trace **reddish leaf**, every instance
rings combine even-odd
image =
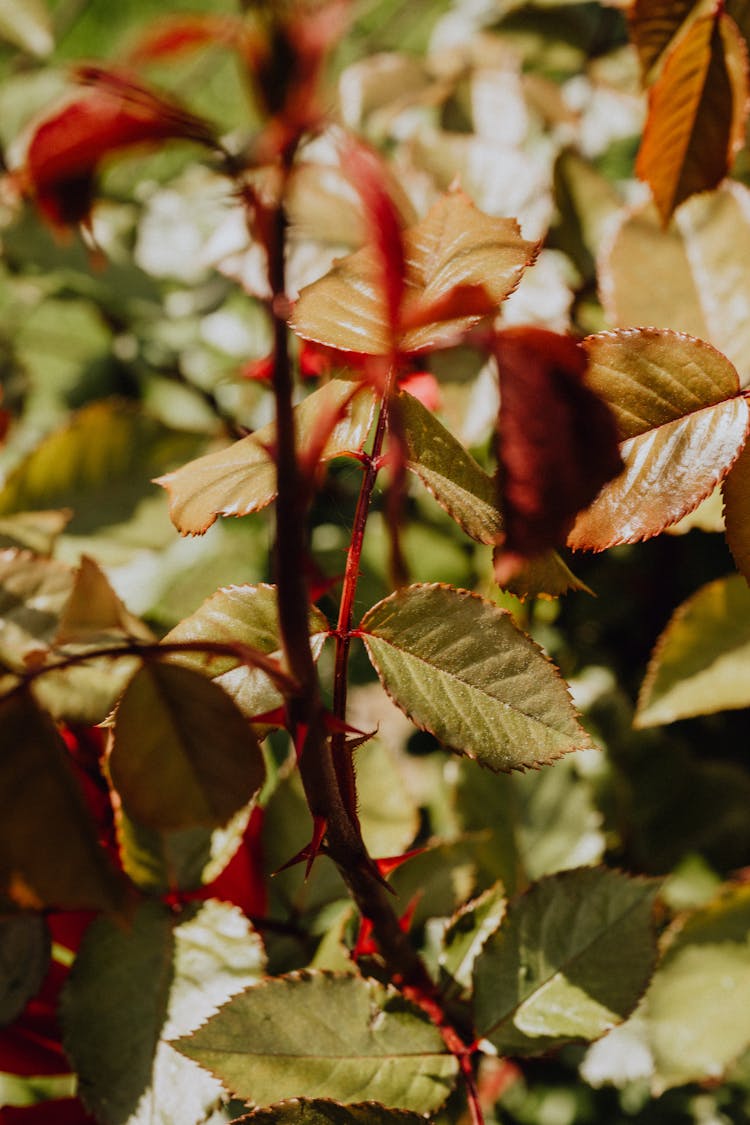
[[[650,185],[656,206],[665,227],[676,207],[692,194],[715,188],[726,175],[735,152],[743,143],[748,91],[747,52],[742,37],[733,21],[723,13],[718,19],[714,15],[696,20],[668,57],[662,74],[650,91],[648,118],[636,166],[638,175]]]
[[[495,559],[496,576],[501,585],[514,573],[523,559],[533,557],[564,541],[578,511],[591,502],[603,484],[622,471],[615,420],[609,409],[586,384],[587,354],[573,339],[534,327],[516,327],[498,333],[495,347],[500,373],[501,407],[499,422],[499,456],[505,530],[504,552]]]
[[[193,13],[183,13],[172,18],[163,19],[151,26],[145,34],[141,36],[128,56],[130,63],[140,63],[168,59],[214,45],[232,45],[239,37],[244,24],[238,19],[227,16]]]
[[[33,194],[44,217],[55,226],[87,221],[92,207],[96,175],[103,160],[114,153],[171,138],[182,138],[209,145],[215,144],[213,132],[207,123],[123,75],[91,67],[79,72],[82,80],[95,85],[95,89],[77,98],[56,111],[36,129],[29,146],[24,174],[25,184]]]
[[[701,0],[634,0],[627,14],[630,36],[639,56],[642,73],[645,80],[689,17],[698,6]]]
[[[350,143],[344,153],[345,167],[362,200],[371,244],[374,246],[381,274],[382,289],[385,297],[388,322],[395,348],[400,321],[400,312],[405,282],[405,260],[399,213],[387,189],[383,166],[379,158],[360,144]]]

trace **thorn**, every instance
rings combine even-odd
[[[313,834],[310,842],[280,867],[271,874],[275,876],[299,863],[306,862],[305,875],[305,881],[308,878],[314,861],[320,853],[322,844],[327,828],[327,819],[319,816],[313,816]]]
[[[374,861],[382,877],[387,878],[394,871],[399,868],[402,864],[426,851],[427,847],[419,847],[396,856],[379,858]]]

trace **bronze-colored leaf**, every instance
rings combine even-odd
[[[726,475],[744,445],[750,416],[748,404],[739,393],[737,373],[727,359],[705,342],[669,330],[634,329],[588,337],[584,344],[590,360],[589,375],[591,384],[613,409],[622,441],[621,450],[626,470],[604,487],[591,506],[578,517],[567,544],[574,549],[602,550],[619,543],[629,543],[656,535],[694,509]]]
[[[675,209],[692,194],[717,187],[727,173],[734,154],[743,142],[748,90],[746,47],[734,22],[723,13],[718,19],[713,15],[697,19],[677,44],[667,60],[662,74],[650,91],[648,118],[636,166],[638,175],[649,184],[662,221],[666,225]]]
[[[724,480],[722,485],[726,539],[738,569],[750,584],[750,445],[746,443],[742,451]]]
[[[461,191],[445,194],[422,221],[403,233],[405,268],[400,349],[407,352],[420,352],[454,343],[458,334],[498,308],[518,284],[524,269],[535,259],[537,245],[523,239],[516,220],[491,217],[480,212]],[[291,325],[300,336],[343,350],[373,355],[388,354],[393,343],[379,257],[370,246],[337,262],[329,273],[300,292]]]
[[[679,32],[684,29],[688,19],[707,7],[706,0],[634,0],[627,12],[630,36],[638,54],[644,81],[648,81],[653,75],[653,70]],[[713,0],[709,0],[713,9]]]

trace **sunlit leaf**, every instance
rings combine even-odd
[[[212,881],[226,865],[240,846],[250,813],[250,808],[241,809],[223,828],[211,830],[201,826],[171,831],[161,831],[140,825],[120,807],[116,812],[116,828],[122,866],[129,878],[142,890],[149,894],[163,895],[176,891],[190,891]]]
[[[209,124],[124,75],[94,67],[82,69],[81,76],[95,85],[94,89],[54,110],[34,131],[28,146],[24,175],[43,216],[54,225],[73,224],[88,220],[93,201],[96,175],[103,159],[129,148],[176,138],[195,141],[208,146],[215,146],[214,133]]]
[[[258,790],[264,779],[263,757],[252,730],[229,696],[202,674],[186,667],[155,661],[144,665],[131,681],[119,703],[115,719],[113,744],[109,760],[109,771],[126,811],[145,826],[166,830],[187,828],[199,825],[217,827],[227,822]]]
[[[30,693],[18,692],[0,700],[0,727],[3,733],[3,753],[0,759],[0,873],[3,893],[26,907],[54,906],[67,909],[113,909],[119,901],[119,883],[99,843],[96,829],[70,766],[68,752],[49,716],[39,709]]]
[[[750,254],[750,190],[736,181],[729,181],[713,192],[692,197],[679,208],[666,232],[661,228],[652,205],[625,214],[599,265],[602,299],[611,322],[621,327],[643,325],[677,329],[713,343],[737,368],[742,386],[750,382],[750,288],[748,282]]]
[[[115,400],[94,402],[73,415],[68,424],[48,435],[8,476],[0,493],[0,514],[8,514],[35,508],[48,508],[64,504],[75,511],[68,530],[80,534],[130,518],[137,504],[148,490],[151,477],[194,454],[206,438],[169,429],[131,403]]]
[[[564,753],[590,745],[588,737],[578,723],[566,689],[557,672],[535,644],[516,627],[510,614],[470,593],[439,585],[418,585],[401,589],[372,608],[359,625],[371,660],[392,700],[420,727],[429,730],[449,746],[495,770],[523,768],[556,759]]]
[[[614,418],[606,402],[597,396],[587,375],[587,353],[571,338],[533,327],[518,327],[498,333],[495,346],[500,376],[499,449],[500,480],[505,528],[504,550],[495,557],[495,576],[502,585],[524,560],[537,556],[563,542],[577,513],[594,499],[602,485],[617,475],[622,467]]]
[[[636,166],[638,175],[649,183],[657,209],[665,226],[676,207],[691,195],[716,187],[726,175],[735,152],[743,142],[748,90],[746,48],[734,21],[722,13],[717,20],[715,14],[696,20],[680,39],[667,59],[663,72],[650,91],[648,118]]]
[[[686,24],[688,19],[706,5],[699,0],[634,0],[628,9],[628,19],[630,35],[638,53],[644,79],[648,77],[677,34]]]
[[[645,727],[726,709],[750,706],[750,590],[742,576],[735,575],[708,583],[678,608],[656,644],[641,691],[635,725]]]
[[[375,737],[358,749],[355,758],[358,792],[358,811],[364,840],[371,854],[378,857],[398,855],[404,852],[416,838],[419,827],[419,813],[417,803],[410,793],[395,756],[384,739]]]
[[[374,1101],[346,1106],[326,1099],[291,1099],[265,1109],[259,1109],[236,1120],[235,1125],[242,1123],[249,1125],[430,1125],[422,1114],[388,1108]]]
[[[502,1053],[538,1053],[571,1039],[595,1039],[623,1020],[634,1009],[651,975],[656,950],[651,914],[656,891],[655,884],[601,868],[579,868],[543,879],[510,905],[498,930],[486,942],[474,967],[476,1029]]]
[[[50,957],[50,936],[45,919],[40,914],[21,913],[0,916],[0,1028],[12,1023],[22,1011],[29,1000],[36,995],[48,970]]]
[[[522,238],[516,220],[492,218],[479,212],[461,191],[443,196],[420,223],[403,233],[406,270],[404,299],[401,312],[404,329],[399,344],[403,351],[415,352],[451,344],[459,333],[495,309],[516,288],[525,267],[532,262],[537,248]],[[301,291],[291,324],[298,335],[344,350],[370,354],[387,354],[391,346],[391,333],[377,258],[370,246],[338,262],[326,276]]]
[[[684,1083],[720,1080],[725,1071],[750,1045],[750,1011],[746,1002],[750,984],[750,887],[736,886],[687,920],[668,948],[647,993],[646,1006],[648,1041],[654,1058],[655,1076],[653,1083],[656,1093]]]
[[[50,644],[56,632],[61,614],[73,588],[74,574],[71,568],[56,560],[38,557],[27,551],[16,551],[11,549],[0,552],[0,658],[10,666],[22,669],[25,655]]]
[[[737,374],[729,361],[709,345],[683,335],[654,329],[633,329],[591,337],[584,343],[590,357],[589,376],[592,386],[613,409],[620,432],[625,471],[600,492],[593,504],[579,516],[567,542],[574,549],[602,550],[617,543],[632,542],[658,534],[696,507],[724,477],[742,449],[750,419],[747,403],[738,393]]]
[[[102,1125],[176,1125],[178,1121],[202,1122],[223,1094],[218,1082],[175,1051],[165,1040],[191,1031],[231,995],[259,979],[264,967],[263,947],[238,909],[209,899],[205,904],[186,906],[178,917],[163,903],[143,902],[128,925],[116,925],[98,918],[88,930],[63,993],[61,1011],[65,1047],[79,1075],[79,1093]]]
[[[469,536],[480,542],[494,544],[502,534],[502,518],[497,506],[497,491],[495,483],[454,436],[412,395],[403,393],[398,395],[397,404],[406,446],[407,467],[422,481],[439,503]]]
[[[722,483],[726,539],[738,569],[750,584],[750,520],[747,515],[750,511],[750,445],[746,443],[742,451]]]
[[[170,516],[181,534],[202,535],[219,516],[242,516],[259,510],[271,503],[276,495],[276,468],[272,453],[275,441],[275,422],[218,452],[206,455],[157,480],[170,494]],[[347,452],[361,450],[369,431],[373,409],[373,394],[368,386],[358,387],[342,380],[332,380],[305,399],[295,410],[298,442],[303,449],[314,433],[321,411],[342,408],[345,412],[334,428],[323,450],[322,459],[328,460]]]
[[[443,939],[439,962],[441,978],[445,978],[444,987],[449,994],[467,992],[471,989],[473,966],[487,938],[496,931],[507,909],[507,900],[503,887],[497,884],[461,908],[451,921]]]
[[[72,512],[66,509],[53,510],[47,511],[22,512],[7,516],[0,517],[0,547],[6,548],[11,547],[28,549],[39,555],[50,555],[58,538],[71,518]]]
[[[114,635],[121,638],[130,637],[152,641],[153,636],[148,628],[128,611],[116,594],[96,561],[87,556],[82,556],[70,596],[65,606],[55,638],[57,644],[102,642]]]
[[[129,1118],[150,1081],[156,1048],[166,1017],[173,976],[174,941],[172,912],[163,903],[143,902],[127,927],[104,918],[96,919],[88,929],[63,992],[61,1012],[65,1047],[78,1074],[80,1097],[104,1125],[123,1125]]]
[[[456,1060],[448,1053],[438,1030],[417,1008],[375,982],[350,975],[303,973],[269,980],[236,996],[192,1036],[178,1040],[175,1047],[216,1074],[235,1095],[264,1107],[289,1097],[328,1098],[348,1104],[371,1100],[395,1107],[427,1112],[443,1103],[453,1085],[457,1070]]]
[[[183,620],[164,637],[165,643],[206,641],[221,642],[240,642],[269,655],[281,652],[281,645],[276,587],[265,584],[224,587],[213,594],[192,614]],[[172,660],[194,667],[202,667],[232,698],[244,714],[249,717],[271,711],[283,705],[283,697],[268,675],[260,669],[237,664],[231,657],[205,656],[199,653],[185,653],[173,655]],[[310,607],[311,644],[316,660],[328,631],[328,621],[319,609]]]
[[[505,584],[505,588],[522,599],[538,597],[555,598],[572,591],[592,592],[587,585],[574,574],[556,551],[549,551],[526,561],[520,565],[513,575]]]

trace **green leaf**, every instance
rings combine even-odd
[[[571,591],[579,591],[591,594],[590,588],[573,573],[559,554],[553,550],[525,561],[506,584],[505,588],[523,600],[536,597],[556,598]]]
[[[128,926],[110,924],[106,919],[96,919],[87,932],[62,995],[61,1011],[64,1045],[79,1075],[79,1093],[102,1125],[200,1125],[224,1094],[219,1083],[175,1051],[166,1040],[192,1031],[232,994],[259,980],[265,966],[262,945],[237,907],[210,900],[186,907],[177,919],[167,906],[153,902],[142,903]]]
[[[713,582],[703,587],[677,609],[658,641],[650,661],[638,702],[635,724],[642,728],[723,710],[750,706],[750,590],[743,576],[733,575]]]
[[[387,1108],[374,1102],[355,1104],[346,1106],[326,1099],[294,1099],[263,1109],[257,1110],[236,1120],[233,1125],[244,1123],[248,1125],[429,1125],[428,1120],[421,1114]]]
[[[29,692],[19,691],[0,699],[0,726],[3,748],[0,766],[0,890],[22,906],[113,910],[120,901],[120,883],[99,843],[98,834],[74,776],[66,748],[49,716],[40,709]]]
[[[22,671],[24,658],[28,653],[50,645],[55,635],[63,609],[73,588],[74,574],[71,568],[55,560],[37,557],[30,552],[10,549],[0,552],[0,660]]]
[[[535,259],[536,245],[523,239],[515,219],[493,218],[480,212],[461,191],[444,194],[420,223],[403,232],[405,263],[403,318],[405,326],[400,342],[401,351],[414,352],[453,344],[458,335],[497,308],[516,287],[524,270]],[[337,262],[326,276],[301,291],[291,323],[297,334],[340,349],[369,354],[387,354],[391,346],[391,334],[378,257],[369,246]]]
[[[452,919],[443,939],[443,948],[439,958],[439,966],[444,989],[448,995],[467,993],[471,990],[473,966],[486,940],[499,926],[507,907],[507,899],[502,884],[496,884],[477,898],[465,904]]]
[[[262,509],[273,501],[276,495],[276,466],[271,452],[275,443],[275,423],[271,423],[227,448],[201,457],[156,480],[170,495],[170,516],[181,534],[201,535],[212,525],[218,516],[243,516]],[[294,410],[298,442],[302,450],[316,435],[316,427],[322,415],[342,411],[322,451],[321,460],[329,460],[348,452],[360,451],[367,437],[371,424],[374,399],[370,387],[333,379],[303,400]]]
[[[212,830],[202,827],[196,827],[170,831],[161,831],[141,825],[120,808],[116,812],[117,835],[123,869],[132,881],[144,892],[155,895],[164,895],[174,891],[189,891],[211,882],[217,877],[238,849],[250,815],[250,808],[242,808],[223,828]]]
[[[630,543],[656,535],[694,509],[726,475],[743,447],[750,419],[750,409],[739,393],[737,374],[730,362],[707,343],[666,330],[645,328],[598,334],[584,341],[589,357],[589,386],[614,409],[621,439],[625,471],[604,487],[589,508],[580,514],[567,542],[574,549],[603,550],[618,543]]]
[[[76,572],[72,591],[63,611],[55,638],[55,644],[101,644],[114,639],[135,638],[148,641],[154,640],[153,634],[143,623],[129,613],[110,585],[108,580],[96,561],[84,555]]]
[[[52,52],[54,45],[49,11],[43,0],[25,0],[22,4],[14,0],[0,0],[0,38],[38,57],[45,57]]]
[[[149,487],[153,476],[194,454],[206,438],[169,429],[129,402],[107,400],[93,403],[72,416],[68,424],[49,435],[10,473],[0,493],[0,514],[4,515],[36,508],[49,508],[64,505],[73,509],[75,513],[68,528],[69,533],[82,534],[129,519]]]
[[[21,914],[0,916],[0,1028],[12,1023],[23,1010],[27,1002],[37,993],[48,970],[50,958],[50,936],[45,919],[39,914]]]
[[[276,587],[265,584],[223,587],[208,598],[196,611],[173,628],[164,638],[164,642],[241,642],[270,655],[280,653],[281,645]],[[232,657],[207,656],[188,652],[171,656],[171,661],[202,669],[222,687],[248,718],[280,707],[283,702],[282,695],[266,673],[259,669],[237,664]],[[329,628],[327,618],[315,607],[311,607],[309,624],[314,657],[318,657]]]
[[[115,719],[113,745],[109,759],[109,772],[127,813],[146,826],[162,830],[189,828],[198,825],[218,828],[251,799],[263,782],[265,771],[262,754],[250,726],[227,694],[199,672],[173,664],[152,662],[143,666],[131,681],[119,703]]]
[[[438,502],[468,535],[479,542],[493,545],[502,539],[502,517],[497,505],[497,488],[495,483],[453,435],[412,395],[401,393],[397,397],[398,417],[403,430],[406,447],[407,467],[423,482]]]
[[[474,967],[475,1018],[478,1032],[504,1054],[540,1053],[571,1039],[595,1039],[627,1017],[639,1000],[651,975],[656,951],[651,916],[656,890],[655,884],[630,878],[619,872],[598,868],[579,868],[548,877],[533,885],[528,892],[510,904],[500,928],[488,939]]]
[[[370,740],[356,751],[355,764],[358,786],[359,814],[363,836],[368,850],[372,855],[381,857],[399,855],[413,843],[419,828],[419,814],[416,802],[410,794],[398,765],[398,759],[384,739],[376,738]]]
[[[750,1009],[746,1001],[750,988],[750,887],[736,885],[688,919],[669,946],[654,977],[646,997],[648,1038],[655,1064],[654,1088],[656,1093],[684,1083],[720,1080],[726,1070],[750,1045]]]
[[[449,746],[495,770],[522,769],[555,759],[568,752],[590,745],[588,737],[578,723],[566,688],[557,672],[538,647],[516,627],[511,614],[471,593],[439,585],[417,585],[401,589],[372,608],[359,625],[371,660],[392,700],[421,728],[429,730]]]
[[[168,1040],[187,1034],[204,1022],[229,997],[260,980],[265,968],[265,955],[261,941],[239,909],[226,903],[210,899],[199,906],[188,907],[174,931],[174,973],[167,1015],[156,1050],[150,1085],[138,1104],[137,1112],[129,1118],[129,1125],[204,1125],[225,1097],[221,1083],[173,1048]]]
[[[174,943],[172,914],[168,906],[153,902],[142,902],[128,926],[103,918],[96,919],[87,930],[61,997],[61,1014],[64,1046],[79,1077],[79,1094],[88,1108],[103,1125],[121,1125],[129,1119],[150,1082],[157,1045],[165,1022],[173,974]]]
[[[236,996],[192,1036],[178,1040],[176,1048],[216,1074],[235,1095],[265,1107],[288,1097],[327,1098],[346,1103],[372,1100],[400,1108],[428,1112],[443,1103],[456,1080],[457,1062],[447,1051],[438,1030],[427,1018],[400,996],[374,982],[351,975],[338,976],[321,973],[301,973],[267,981]]]

